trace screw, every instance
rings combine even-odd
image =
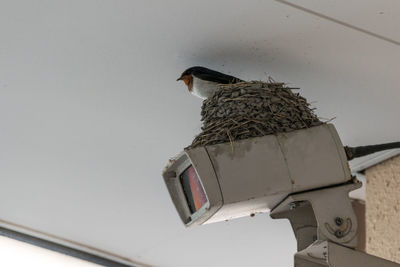
[[[339,226],[343,224],[343,219],[339,217],[336,217],[334,220],[337,226]]]
[[[296,202],[292,202],[290,203],[289,204],[289,208],[290,210],[294,210],[298,205]]]
[[[334,235],[338,238],[344,237],[343,236],[343,232],[340,230],[336,230],[334,233]]]

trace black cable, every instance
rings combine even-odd
[[[350,160],[377,152],[390,149],[400,148],[400,142],[394,142],[390,143],[381,144],[365,146],[352,147],[346,146],[344,147],[347,157],[348,160]]]

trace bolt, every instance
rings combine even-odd
[[[290,210],[294,210],[298,205],[296,202],[292,202],[290,203],[289,204],[289,208]]]
[[[343,236],[343,232],[340,230],[336,230],[334,233],[334,235],[338,238],[344,237]]]
[[[341,226],[343,223],[343,219],[339,217],[336,217],[334,220],[337,226]]]

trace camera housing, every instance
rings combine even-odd
[[[183,222],[187,226],[216,222],[240,217],[262,212],[268,212],[286,198],[289,194],[345,183],[352,179],[345,152],[343,146],[335,128],[332,124],[324,124],[311,128],[276,134],[219,144],[186,149],[170,162],[163,172],[163,177],[173,202]]]

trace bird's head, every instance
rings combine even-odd
[[[178,81],[182,80],[186,85],[188,87],[189,91],[192,91],[193,85],[193,78],[192,73],[189,68],[188,70],[185,70],[177,80]]]

